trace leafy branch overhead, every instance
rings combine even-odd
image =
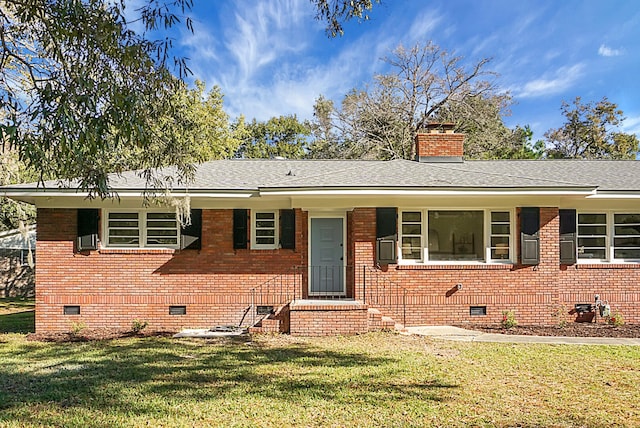
[[[138,8],[133,8],[128,0],[5,0],[0,3],[0,138],[4,149],[15,150],[21,162],[39,173],[39,180],[56,177],[63,182],[74,179],[73,186],[94,196],[110,197],[108,174],[138,167],[150,187],[171,188],[176,182],[187,183],[194,170],[193,161],[233,155],[239,143],[229,135],[230,127],[221,109],[222,97],[218,87],[205,101],[201,88],[189,89],[183,80],[190,72],[185,58],[171,57],[173,38],[162,33],[181,24],[190,32],[194,29],[189,14],[194,0],[143,0]],[[342,23],[354,18],[367,19],[369,10],[380,0],[310,0],[317,12],[317,18],[326,22],[328,33],[335,36],[343,31]],[[170,164],[177,166],[177,177],[153,175],[154,168]],[[194,108],[208,111],[203,119],[194,114]],[[205,129],[204,118],[212,120]]]
[[[374,3],[381,3],[381,0],[310,0],[317,10],[316,19],[326,23],[326,34],[331,37],[342,36],[344,32],[343,24],[351,19],[356,18],[359,20],[369,20],[369,11],[372,10]]]
[[[0,18],[2,25],[0,32],[0,97],[3,119],[0,130],[3,143],[18,150],[19,156],[43,178],[49,176],[65,179],[78,178],[78,188],[103,197],[109,194],[107,174],[129,168],[128,160],[118,155],[136,149],[141,152],[140,167],[150,169],[162,165],[169,157],[177,164],[180,180],[187,179],[192,171],[188,158],[181,156],[180,142],[172,135],[157,132],[157,118],[174,117],[179,128],[182,124],[177,116],[178,110],[172,98],[184,85],[169,69],[171,40],[147,41],[145,34],[160,27],[169,28],[182,20],[177,14],[191,6],[191,0],[174,0],[170,6],[153,1],[146,4],[137,11],[147,31],[140,35],[130,29],[125,9],[126,1],[95,0],[91,1],[73,0],[43,2],[8,0],[0,4]],[[174,59],[177,74],[183,76],[189,71],[182,60]],[[165,146],[163,152],[145,150],[153,145]]]

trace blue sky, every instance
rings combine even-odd
[[[196,0],[191,12],[195,29],[193,34],[183,30],[176,37],[177,54],[188,57],[194,77],[205,81],[208,86],[219,85],[225,96],[225,110],[233,117],[243,114],[249,119],[266,120],[273,116],[295,114],[302,119],[311,118],[314,100],[321,94],[338,102],[351,89],[369,83],[374,74],[388,71],[380,59],[400,44],[408,47],[431,40],[442,48],[462,56],[471,63],[486,57],[493,58],[486,69],[499,73],[496,83],[500,88],[510,91],[516,103],[505,121],[510,126],[529,124],[534,131],[534,139],[542,138],[545,131],[563,124],[560,108],[562,100],[570,101],[580,95],[584,101],[598,101],[605,95],[625,112],[624,132],[640,133],[640,2],[633,0],[568,1],[550,0],[494,0],[482,1],[460,0],[385,0],[374,8],[369,21],[348,23],[343,37],[326,38],[323,23],[314,20],[314,11],[309,0]]]

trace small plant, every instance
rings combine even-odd
[[[515,311],[511,310],[507,310],[502,312],[502,319],[501,324],[503,328],[508,329],[512,328],[518,325],[518,323],[515,317]]]
[[[148,324],[149,323],[145,320],[135,319],[132,322],[132,326],[131,328],[133,333],[138,334],[142,332],[143,330],[147,328]]]
[[[552,317],[556,319],[558,327],[563,328],[567,326],[567,321],[565,317],[566,311],[565,307],[561,305],[559,305],[554,308],[553,308],[551,313]]]
[[[605,317],[607,324],[611,325],[616,327],[624,325],[625,321],[624,322],[624,317],[622,313],[618,311],[613,311],[609,316]]]
[[[76,337],[80,335],[85,328],[87,327],[85,323],[81,321],[77,321],[79,322],[73,322],[70,324],[71,334]]]

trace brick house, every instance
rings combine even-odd
[[[624,314],[628,323],[640,323],[640,161],[535,160],[471,161],[463,160],[463,136],[434,125],[416,137],[417,160],[221,160],[201,164],[189,189],[173,189],[174,196],[190,196],[191,224],[181,228],[171,208],[144,208],[141,195],[146,182],[133,172],[114,177],[111,183],[120,200],[90,200],[73,189],[16,185],[1,189],[6,196],[37,205],[36,330],[41,331],[68,331],[72,322],[82,321],[88,326],[130,328],[133,319],[146,319],[152,329],[172,331],[187,328],[240,325],[304,335],[351,334],[392,325],[499,323],[503,310],[513,310],[520,324],[556,324],[561,320],[572,321],[584,316],[573,308],[580,303],[593,303],[596,295]]]

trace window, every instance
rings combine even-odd
[[[614,214],[614,237],[613,241],[614,249],[614,259],[633,259],[640,260],[640,214]]]
[[[402,238],[401,242],[402,252],[402,259],[418,261],[422,260],[422,213],[419,211],[402,212]]]
[[[252,211],[252,231],[251,238],[252,248],[261,249],[273,249],[277,248],[278,240],[277,232],[278,228],[277,222],[278,218],[276,211]]]
[[[484,260],[483,241],[483,211],[428,211],[428,226],[429,260],[438,261],[479,261]]]
[[[124,212],[116,211],[107,213],[106,232],[106,246],[124,248],[128,247],[135,248],[147,247],[166,248],[177,248],[179,243],[179,225],[175,213],[170,212],[142,211],[136,211]]]
[[[640,261],[640,213],[624,213],[602,212],[600,213],[578,213],[578,242],[577,255],[580,262],[597,261]]]
[[[466,262],[491,261],[503,262],[511,260],[512,229],[511,224],[512,212],[505,210],[419,210],[411,211],[402,211],[400,216],[401,220],[400,234],[401,260],[407,263],[419,263],[423,261]]]
[[[168,247],[177,246],[178,242],[178,227],[175,213],[147,213],[146,220],[146,246],[159,246]]]
[[[578,259],[607,260],[606,250],[607,246],[607,215],[604,213],[580,213],[578,216]]]
[[[491,212],[490,237],[490,259],[495,260],[501,260],[510,259],[510,240],[511,233],[510,222],[510,213],[507,211],[497,211]]]

